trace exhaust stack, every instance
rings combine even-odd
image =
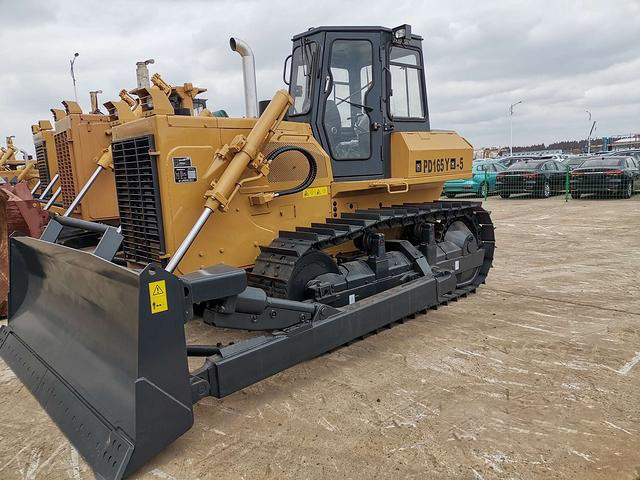
[[[102,90],[97,90],[95,91],[90,91],[90,92],[91,114],[100,114],[102,113],[99,108],[98,103],[98,94],[102,94]]]
[[[150,64],[154,64],[156,60],[152,59],[147,59],[149,60],[141,61],[136,63],[137,88],[150,88],[150,80],[148,66]]]
[[[232,51],[237,52],[242,58],[245,102],[245,111],[246,117],[258,118],[258,106],[255,67],[255,62],[253,53],[247,42],[235,37],[231,37],[229,42]]]

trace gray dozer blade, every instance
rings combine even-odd
[[[0,330],[0,355],[20,379],[101,479],[119,479],[127,476],[192,426],[193,417],[184,329],[184,295],[180,280],[158,267],[149,266],[140,273],[118,266],[89,253],[27,237],[11,239],[10,267],[9,325]]]

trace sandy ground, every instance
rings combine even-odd
[[[463,479],[640,479],[640,216],[640,195],[630,200],[583,200],[564,203],[560,197],[544,200],[490,198],[485,204],[493,213],[499,248],[487,285],[470,297],[293,368],[224,399],[206,399],[195,406],[195,426],[141,470],[136,479],[361,479],[368,478]],[[90,470],[12,373],[0,361],[0,479],[91,479]],[[189,341],[202,340],[206,327],[189,325]]]

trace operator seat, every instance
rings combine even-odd
[[[329,141],[332,146],[335,146],[340,137],[342,122],[339,110],[334,100],[327,100],[325,108],[324,121],[325,130],[329,138]]]

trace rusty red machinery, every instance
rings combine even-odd
[[[11,235],[26,235],[38,238],[42,233],[49,219],[49,214],[41,208],[39,204],[32,194],[26,182],[21,182],[15,185],[7,184],[0,185],[0,212],[5,212],[6,222],[0,222],[0,316],[5,316],[7,312],[8,268],[8,240]]]

